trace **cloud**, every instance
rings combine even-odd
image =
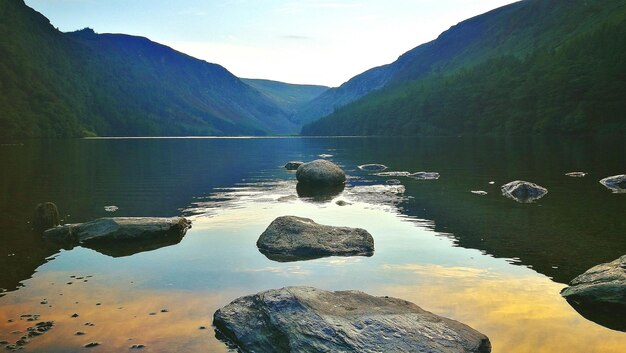
[[[292,2],[288,3],[276,9],[277,12],[284,13],[289,13],[289,14],[305,12],[309,10],[316,9],[348,9],[358,7],[362,5],[360,2],[349,1],[331,0],[308,0],[310,1]]]

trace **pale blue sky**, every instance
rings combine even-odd
[[[264,78],[294,83],[307,83],[337,86],[355,75],[373,67],[392,62],[401,54],[418,45],[433,39],[444,30],[463,20],[515,1],[509,0],[317,0],[292,1],[272,0],[177,0],[26,0],[27,4],[48,17],[53,25],[64,32],[89,27],[100,33],[123,33],[148,37],[154,41],[165,44],[195,57],[222,65],[239,77]]]

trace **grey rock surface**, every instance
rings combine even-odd
[[[616,193],[626,193],[626,174],[622,174],[608,177],[601,180],[600,179],[600,183],[612,191]]]
[[[626,308],[626,255],[620,256],[620,258],[608,263],[601,264],[593,267],[575,278],[569,283],[569,287],[565,288],[560,294],[569,300],[588,303],[613,305],[622,307],[622,309]]]
[[[242,352],[268,353],[343,352],[367,353],[382,352],[487,353],[491,351],[490,341],[485,335],[462,323],[430,313],[407,301],[388,297],[375,297],[359,291],[339,291],[331,292],[308,287],[286,287],[239,298],[215,312],[213,322],[220,336],[229,343],[237,345]]]
[[[343,170],[335,164],[329,161],[320,159],[311,162],[302,164],[297,170],[296,174],[297,180],[301,183],[311,185],[339,185],[344,183],[346,179],[346,176]]]
[[[522,203],[530,203],[535,201],[547,194],[548,190],[545,188],[533,183],[525,181],[516,180],[508,183],[502,186],[501,189],[503,195],[516,201]]]
[[[301,161],[291,161],[287,163],[286,163],[284,167],[285,169],[290,170],[297,170],[300,165],[304,164],[305,163]]]
[[[98,241],[114,241],[155,239],[164,237],[170,235],[177,235],[184,234],[191,225],[190,221],[183,217],[162,218],[146,217],[119,217],[115,218],[101,218],[90,222],[64,225],[50,229],[44,232],[44,237],[55,242],[71,243],[75,244]]]
[[[256,243],[259,250],[272,260],[281,261],[295,261],[335,255],[349,256],[354,255],[371,256],[374,251],[374,241],[371,235],[366,230],[358,228],[338,227],[318,224],[311,219],[292,216],[283,216],[275,219],[261,235]]]

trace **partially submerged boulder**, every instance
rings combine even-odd
[[[582,172],[578,171],[579,172],[571,172],[565,173],[566,176],[575,177],[583,177],[587,175],[587,173],[586,172]]]
[[[600,179],[600,183],[612,191],[616,193],[626,193],[626,174],[622,174],[608,177],[601,180]]]
[[[358,168],[365,171],[380,172],[387,169],[387,166],[380,164],[366,164],[362,165],[359,165]]]
[[[318,224],[311,219],[292,216],[283,216],[275,219],[261,235],[257,242],[257,246],[262,253],[272,260],[284,262],[303,260],[335,255],[348,256],[354,255],[371,256],[374,251],[374,242],[370,233],[360,228],[338,227]]]
[[[416,172],[408,175],[408,177],[420,180],[435,180],[439,179],[440,175],[439,173],[435,172]]]
[[[626,309],[626,255],[625,255],[611,262],[598,265],[593,267],[577,277],[570,282],[568,287],[561,292],[562,296],[570,300],[589,303],[600,304],[619,305]]]
[[[184,234],[191,226],[191,222],[183,217],[162,218],[144,217],[118,217],[116,218],[101,218],[90,222],[64,225],[50,229],[44,232],[44,237],[54,242],[76,244],[103,241],[120,241],[137,240],[156,239],[174,235],[174,236]]]
[[[545,195],[548,191],[547,189],[531,182],[517,180],[508,183],[502,186],[501,189],[503,195],[521,203],[530,203],[535,201],[539,199]]]
[[[291,161],[287,163],[286,163],[284,167],[285,169],[290,170],[297,170],[300,165],[304,164],[305,163],[301,161]]]
[[[215,312],[213,321],[219,337],[236,346],[243,352],[268,353],[327,352],[427,352],[450,353],[487,353],[491,351],[490,341],[485,335],[462,323],[433,314],[408,301],[387,297],[375,297],[359,291],[339,291],[331,292],[309,287],[289,287],[267,291],[237,299]]]
[[[60,218],[57,206],[51,202],[44,202],[46,203],[41,203],[36,206],[33,216],[32,223],[33,228],[38,232],[42,232],[48,229],[58,226],[60,223]]]
[[[297,180],[301,183],[311,185],[341,185],[346,181],[346,176],[343,170],[335,164],[329,161],[320,159],[311,162],[302,164],[297,170],[296,174]]]
[[[561,291],[561,295],[566,298],[569,304],[584,317],[601,325],[615,330],[626,331],[626,255],[620,256],[620,258],[608,263],[601,264],[593,267],[572,280],[569,284],[569,286]]]

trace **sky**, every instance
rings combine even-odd
[[[89,27],[100,33],[122,33],[146,37],[197,58],[222,65],[238,77],[271,79],[290,83],[317,84],[335,87],[367,69],[392,62],[405,52],[419,45],[434,39],[442,32],[461,21],[515,1],[507,0],[247,0],[25,0],[26,4],[45,15],[54,26],[65,32]]]

